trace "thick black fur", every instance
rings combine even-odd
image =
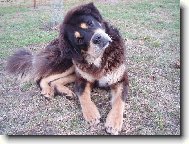
[[[20,75],[21,73],[21,77],[25,75],[27,75],[28,71],[30,71],[32,66],[32,62],[33,56],[29,51],[25,50],[19,50],[10,57],[9,57],[6,68],[9,73],[13,73],[17,75]]]
[[[92,19],[100,23],[101,25],[112,38],[113,40],[112,47],[108,48],[105,52],[102,63],[103,67],[108,71],[113,69],[118,64],[123,62],[124,58],[122,54],[119,53],[124,53],[123,47],[123,43],[118,31],[107,23],[107,22],[103,20],[101,15],[97,8],[92,4],[94,3],[90,3],[85,5],[79,6],[69,11],[66,15],[63,22],[60,27],[59,37],[55,39],[51,42],[41,51],[36,55],[32,55],[32,53],[28,51],[24,50],[19,51],[14,54],[8,58],[7,66],[6,68],[9,73],[18,75],[29,76],[30,79],[34,79],[35,81],[53,74],[64,72],[67,69],[72,66],[72,59],[79,62],[83,64],[89,73],[94,73],[98,74],[101,69],[99,69],[92,65],[87,65],[85,59],[81,53],[82,50],[86,50],[89,44],[89,40],[93,33],[87,32],[83,32],[78,28],[77,24],[79,24],[82,18],[86,20]],[[77,30],[84,35],[83,43],[78,44],[77,40],[73,39],[73,34],[75,30]],[[100,25],[96,23],[93,29]],[[117,47],[116,49],[113,47]],[[118,55],[122,57],[118,57]]]
[[[61,26],[60,27],[60,32],[59,36],[60,46],[62,54],[63,55],[69,58],[72,58],[78,61],[80,61],[84,60],[81,54],[81,50],[87,50],[88,45],[89,47],[89,42],[92,35],[94,34],[89,31],[87,32],[82,31],[78,26],[78,24],[82,21],[86,21],[93,20],[102,24],[103,24],[103,20],[101,15],[97,8],[92,4],[94,3],[90,3],[88,4],[79,6],[69,11],[65,17],[65,18]],[[83,39],[83,43],[78,43],[76,39],[74,39],[73,34],[75,31],[79,31],[82,35],[84,35]],[[95,29],[98,25],[98,23],[94,23],[93,27],[91,28]]]
[[[26,77],[30,80],[35,80],[33,81],[39,82],[39,80],[43,78],[51,75],[54,74],[62,73],[63,72],[73,65],[72,62],[72,60],[67,57],[61,55],[61,52],[59,46],[59,39],[54,39],[53,41],[48,44],[45,48],[38,53],[39,54],[33,55],[30,51],[24,50],[20,50],[8,58],[7,62],[6,69],[10,74],[13,74],[17,76],[21,76],[22,78]]]
[[[78,60],[84,60],[81,56],[81,48],[87,47],[87,43],[80,45],[79,49],[78,46],[73,40],[69,38],[71,34],[76,27],[76,25],[75,24],[79,22],[79,18],[78,17],[82,15],[82,16],[91,18],[95,19],[100,22],[102,22],[102,18],[98,10],[94,7],[93,3],[89,3],[89,4],[77,7],[76,8],[69,11],[65,17],[63,22],[60,27],[60,30],[59,37],[55,39],[51,42],[41,51],[37,54],[33,54],[29,51],[25,50],[20,50],[18,51],[8,58],[7,62],[6,69],[10,74],[13,74],[17,76],[21,76],[22,78],[26,77],[37,82],[41,79],[50,75],[64,72],[67,69],[73,65],[72,63],[72,59]],[[85,37],[89,37],[91,36],[87,36]]]

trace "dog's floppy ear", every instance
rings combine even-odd
[[[63,23],[60,27],[59,40],[59,46],[61,53],[61,57],[69,59],[71,58],[71,46],[68,42],[68,41],[65,37],[65,31],[64,27],[65,27]]]
[[[62,24],[60,27],[59,40],[59,46],[61,53],[61,57],[63,58],[70,59],[75,58],[73,59],[80,61],[84,59],[81,56],[81,54],[80,49],[76,49],[73,45],[70,44],[73,42],[69,41],[68,36],[69,30],[68,26],[69,27],[68,25],[66,28],[66,24]]]

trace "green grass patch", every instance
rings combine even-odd
[[[48,23],[50,19],[48,13],[46,12],[42,13],[44,14],[39,13],[40,11],[33,10],[25,8],[20,9],[20,7],[12,7],[12,9],[9,8],[11,7],[2,8],[4,9],[8,8],[7,9],[6,11],[0,10],[5,13],[2,17],[2,21],[0,21],[0,29],[1,33],[0,38],[0,49],[1,49],[0,53],[0,57],[4,58],[9,55],[11,50],[15,48],[20,48],[25,47],[29,45],[34,45],[48,42],[55,38],[58,34],[58,32],[56,31],[48,31],[44,29],[46,24]],[[17,13],[18,9],[19,10],[23,12],[18,14]]]
[[[29,91],[33,84],[30,82],[24,82],[26,83],[22,83],[21,87],[21,91],[24,92]]]
[[[19,12],[25,12],[29,10],[25,7],[17,6],[9,6],[7,7],[1,7],[0,10],[0,16],[3,16],[7,14],[11,14]]]

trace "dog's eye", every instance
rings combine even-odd
[[[83,38],[77,38],[78,45],[79,44],[83,44],[83,40],[84,42]]]
[[[87,25],[92,27],[94,25],[93,22],[94,21],[87,21]]]

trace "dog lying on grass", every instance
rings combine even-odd
[[[91,3],[83,5],[81,5],[70,10],[66,15],[63,22],[60,27],[59,37],[51,42],[47,47],[36,55],[33,55],[29,52],[25,50],[18,51],[9,58],[7,65],[7,70],[11,73],[19,75],[22,77],[28,77],[39,83],[43,95],[47,97],[51,97],[56,93],[54,92],[63,93],[73,98],[74,93],[65,86],[68,83],[75,82],[75,92],[79,99],[85,120],[93,126],[99,123],[100,115],[98,109],[92,101],[90,96],[93,86],[104,87],[108,87],[111,89],[112,99],[111,101],[112,107],[107,117],[105,125],[107,133],[118,134],[122,127],[125,102],[128,95],[128,80],[125,59],[125,48],[124,43],[117,29],[104,20],[96,7]]]

